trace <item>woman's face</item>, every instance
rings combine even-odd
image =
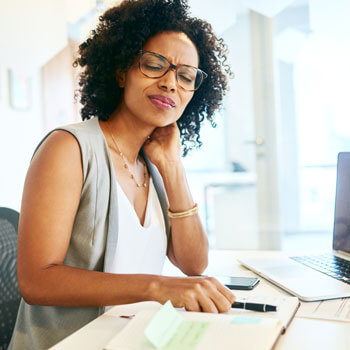
[[[136,118],[139,121],[153,127],[160,127],[168,125],[179,119],[187,105],[193,96],[193,92],[184,90],[177,83],[175,70],[170,70],[162,77],[153,79],[146,76],[141,72],[138,65],[139,58],[138,56],[134,63],[127,73],[118,75],[119,85],[124,88],[124,93],[123,100],[121,104],[121,110],[128,113],[128,117]],[[174,32],[163,32],[149,39],[142,49],[145,51],[150,51],[163,56],[173,65],[183,64],[198,67],[198,55],[197,50],[193,43],[184,33]]]

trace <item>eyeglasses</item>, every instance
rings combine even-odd
[[[202,83],[205,78],[207,78],[208,74],[198,68],[188,65],[181,65],[183,64],[175,65],[171,64],[166,58],[160,55],[153,52],[140,50],[139,67],[140,71],[146,76],[154,79],[159,78],[165,75],[170,69],[175,70],[176,74],[176,80],[179,86],[185,90],[190,91],[194,91],[198,89]]]

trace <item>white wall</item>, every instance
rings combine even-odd
[[[44,133],[43,124],[42,91],[40,68],[67,44],[67,38],[64,5],[63,1],[53,0],[36,0],[30,1],[18,0],[0,2],[0,135],[0,206],[6,206],[19,210],[24,180],[29,163],[34,150]],[[16,110],[10,106],[10,101],[8,71],[10,69],[16,74],[22,74],[30,78],[29,97],[30,103],[25,111]]]
[[[237,162],[246,169],[247,173],[233,173],[231,181],[226,181],[226,185],[213,190],[213,200],[206,205],[212,204],[211,215],[214,215],[214,227],[215,237],[213,246],[217,249],[253,249],[258,248],[259,242],[257,219],[257,195],[255,183],[256,160],[255,129],[253,98],[251,48],[250,18],[248,10],[241,10],[234,24],[222,34],[229,51],[228,63],[235,75],[234,79],[229,81],[229,91],[225,99],[224,113],[225,117],[225,151],[227,163]],[[240,177],[240,180],[234,178],[235,175]],[[232,171],[232,166],[227,167]]]
[[[249,142],[255,139],[255,133],[253,101],[252,74],[251,49],[250,32],[250,22],[248,10],[239,15],[236,19],[236,23],[223,33],[223,37],[229,49],[228,62],[236,77],[229,82],[229,91],[225,100],[226,139],[227,155],[228,161],[232,161],[239,162],[251,172],[255,172],[255,145]]]
[[[50,59],[67,44],[67,37],[64,6],[63,1],[59,0],[13,0],[9,1],[0,1],[0,63],[4,64],[9,67],[25,68],[32,69],[35,67],[39,68]]]
[[[8,68],[2,65],[0,68],[0,206],[4,206],[19,210],[24,180],[25,176],[31,157],[36,145],[39,141],[43,134],[43,124],[41,100],[41,93],[40,70],[34,70],[30,72],[26,72],[30,78],[30,89],[31,93],[30,100],[30,105],[28,111],[16,111],[10,105],[8,73]]]

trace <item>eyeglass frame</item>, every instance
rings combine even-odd
[[[139,52],[140,56],[138,64],[139,70],[140,70],[142,74],[151,79],[156,79],[160,78],[164,76],[171,70],[175,71],[175,73],[176,81],[179,87],[186,91],[190,91],[191,92],[196,91],[199,89],[203,82],[208,76],[208,74],[199,68],[190,65],[182,64],[175,65],[169,62],[167,58],[161,55],[151,51],[144,50],[140,50]],[[161,58],[165,60],[169,65],[168,69],[160,76],[158,77],[150,77],[143,72],[141,68],[141,59],[144,53],[150,53]],[[177,75],[178,69],[179,67],[183,67],[184,66],[193,68],[201,72],[202,76],[202,79],[199,86],[195,89],[190,90],[183,87],[179,84]]]

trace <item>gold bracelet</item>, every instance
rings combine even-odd
[[[168,208],[167,212],[169,218],[181,218],[190,216],[194,215],[198,213],[198,206],[196,202],[194,206],[194,207],[188,210],[180,212],[173,212]]]

